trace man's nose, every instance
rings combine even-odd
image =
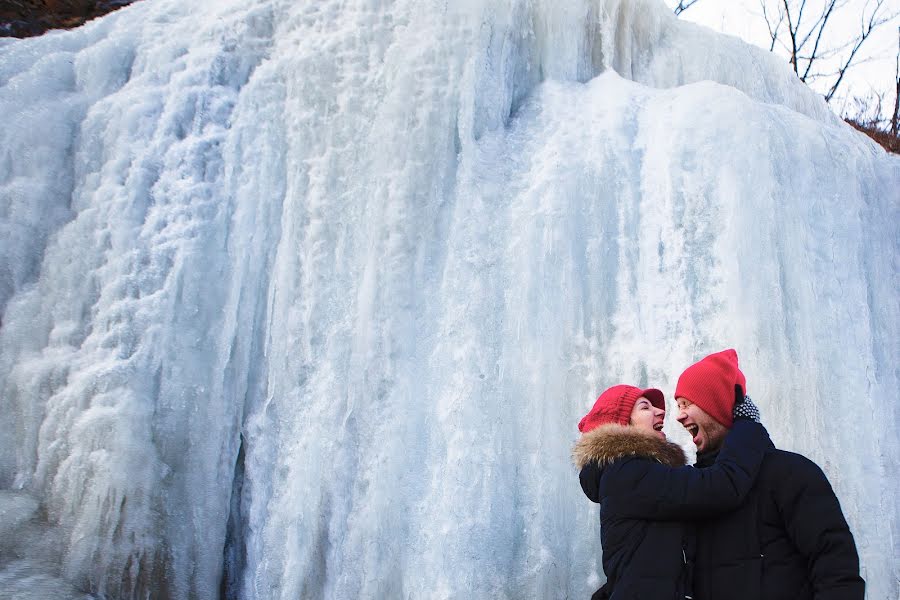
[[[684,410],[680,410],[676,418],[677,422],[682,422],[687,419],[687,415],[685,411]]]

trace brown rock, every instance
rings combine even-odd
[[[87,21],[122,7],[136,0],[0,0],[0,36],[26,37],[40,34],[50,29],[78,27]]]

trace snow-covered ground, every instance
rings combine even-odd
[[[897,398],[900,162],[845,125],[777,59],[741,42],[674,19],[660,0],[418,0],[144,0],[82,28],[0,46],[0,415],[0,590],[0,596],[143,598],[217,598],[223,578],[229,596],[245,598],[586,598],[601,580],[597,508],[583,498],[569,455],[578,420],[605,386],[621,382],[657,385],[671,395],[679,371],[708,352],[735,346],[750,389],[777,444],[817,460],[831,479],[857,540],[870,600],[897,599],[900,576],[900,405]],[[669,416],[668,434],[683,442],[686,436]]]

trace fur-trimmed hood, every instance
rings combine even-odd
[[[679,467],[687,464],[686,457],[682,448],[674,443],[630,426],[615,424],[604,424],[583,435],[575,444],[572,454],[573,462],[580,469],[592,461],[598,462],[601,467],[621,458],[634,456],[652,459],[672,467]]]

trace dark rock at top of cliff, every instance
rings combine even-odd
[[[79,26],[87,21],[132,3],[136,0],[0,0],[0,37],[28,37],[42,34],[51,29],[71,28]]]

